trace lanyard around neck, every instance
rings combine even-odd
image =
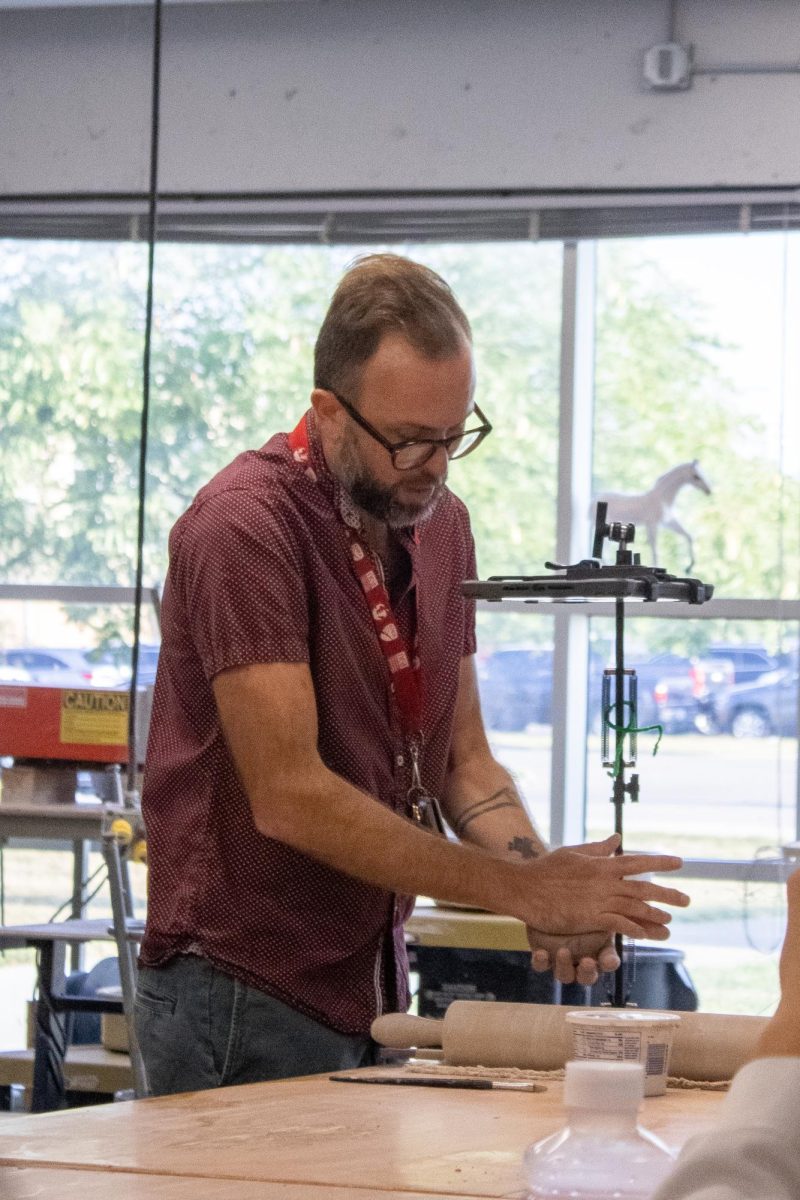
[[[419,667],[415,664],[395,620],[388,594],[372,556],[362,537],[345,522],[337,508],[337,514],[348,538],[351,566],[364,592],[380,647],[387,664],[404,734],[410,745],[418,750],[422,737],[422,693]],[[310,443],[307,419],[305,414],[287,438],[294,460],[312,482],[317,482],[317,476],[310,462]]]

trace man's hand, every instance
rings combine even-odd
[[[528,927],[527,934],[532,953],[532,969],[540,974],[552,968],[555,979],[562,983],[578,983],[585,986],[593,986],[601,972],[614,972],[620,963],[614,944],[614,935],[608,936],[604,932],[572,937],[567,939],[544,934],[533,927]],[[574,852],[595,855],[605,846],[609,847],[608,853],[614,853],[619,842],[619,836],[615,834],[601,843],[589,843],[571,847]]]
[[[538,930],[528,926],[527,934],[532,953],[532,969],[537,972],[544,972],[552,967],[555,979],[566,984],[576,982],[585,986],[592,986],[597,980],[600,972],[614,972],[619,965],[619,958],[614,947],[613,935],[604,933],[581,935],[569,938],[544,934]]]
[[[614,854],[620,840],[616,834],[603,841],[559,849],[543,856],[529,866],[528,909],[540,910],[525,924],[561,944],[569,945],[577,935],[591,935],[599,940],[594,945],[598,953],[605,947],[611,933],[619,932],[635,937],[666,941],[671,914],[649,902],[656,901],[679,907],[687,906],[690,898],[678,890],[630,877],[652,871],[659,872],[678,869],[682,860],[671,856]],[[553,945],[540,946],[552,954]],[[538,956],[537,965],[542,969],[543,956]]]

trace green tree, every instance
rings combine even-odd
[[[0,572],[6,581],[131,584],[134,573],[141,415],[145,253],[138,245],[7,242],[0,247],[0,520]],[[145,581],[163,580],[168,530],[202,484],[241,449],[260,445],[277,429],[290,429],[306,405],[311,384],[313,342],[331,290],[358,247],[160,245],[157,249],[151,400],[147,463]],[[711,499],[693,493],[680,500],[697,529],[698,570],[726,594],[776,594],[779,584],[775,541],[764,533],[800,510],[796,481],[782,478],[761,448],[759,419],[741,409],[733,384],[720,367],[721,347],[697,302],[641,257],[634,246],[605,250],[598,303],[595,486],[633,491],[649,487],[659,473],[683,459],[698,457],[715,484]],[[478,398],[495,431],[476,455],[452,467],[451,481],[472,512],[480,573],[538,573],[554,551],[560,318],[560,247],[554,245],[480,244],[400,247],[447,277],[472,321],[478,361]],[[491,614],[492,639],[520,637],[519,618]],[[527,621],[525,640],[549,639],[549,622]],[[680,544],[664,539],[667,566],[682,571]],[[97,614],[97,627],[110,639],[120,617]],[[784,549],[797,557],[796,526],[787,526]]]
[[[797,538],[800,492],[798,481],[781,473],[769,446],[763,416],[747,408],[727,367],[735,349],[710,327],[709,316],[697,299],[634,244],[607,245],[602,249],[598,291],[594,441],[594,490],[646,491],[660,474],[681,462],[697,458],[713,486],[711,497],[688,487],[677,502],[682,519],[695,537],[695,573],[713,584],[719,597],[759,596],[777,598],[791,594],[798,578],[800,544]],[[680,576],[687,571],[685,541],[674,533],[660,531],[659,563]],[[682,622],[680,637],[686,648],[701,649],[711,632],[703,623]],[[676,648],[676,629],[653,628],[649,639],[653,648]],[[645,563],[650,553],[643,530],[636,535]]]

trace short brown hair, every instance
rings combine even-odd
[[[358,259],[349,267],[336,289],[316,341],[314,360],[314,387],[344,391],[357,390],[361,368],[376,351],[383,335],[393,332],[401,332],[417,350],[434,360],[458,354],[471,340],[470,324],[449,286],[439,275],[425,266],[395,254],[372,254]]]

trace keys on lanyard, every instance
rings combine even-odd
[[[411,761],[411,783],[406,796],[406,803],[410,817],[422,827],[446,837],[446,829],[438,799],[427,792],[422,782],[420,768],[420,739],[414,738],[409,740],[409,750]]]

